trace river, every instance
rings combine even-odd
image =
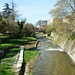
[[[75,65],[73,64],[71,59],[69,55],[65,52],[58,46],[53,45],[53,42],[52,41],[45,38],[38,39],[40,40],[40,44],[39,42],[37,50],[40,52],[40,60],[35,64],[32,72],[34,73],[31,75],[75,75]]]

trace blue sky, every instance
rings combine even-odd
[[[26,19],[28,23],[37,24],[35,23],[39,20],[47,20],[51,18],[51,17],[48,13],[50,10],[54,8],[53,6],[56,2],[58,0],[14,0],[15,4],[17,4],[17,9],[19,12],[20,15],[21,13],[21,18],[26,18]],[[4,4],[5,3],[9,3],[10,5],[12,0],[0,0],[0,11],[2,11]]]

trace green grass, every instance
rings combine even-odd
[[[25,49],[30,49],[35,48],[35,45],[36,41],[28,41],[30,42],[26,42],[28,43],[24,45]]]
[[[19,53],[20,48],[13,48],[8,51],[5,51],[5,52],[4,56],[1,60],[0,66],[1,65],[0,71],[0,75],[14,75],[12,71],[12,69],[15,59],[16,61],[16,57],[17,53]],[[4,63],[4,64],[3,65],[3,63]]]
[[[32,40],[36,40],[38,38],[32,37],[25,37],[23,36],[18,39],[11,39],[0,45],[0,49],[11,46],[20,46],[20,43],[27,41],[31,39]]]
[[[4,36],[4,34],[0,34],[0,38],[7,38],[9,36],[7,35]]]
[[[34,40],[38,39],[35,37],[28,37],[28,39]]]
[[[71,36],[69,37],[71,40],[75,40],[75,36]]]
[[[9,36],[0,36],[0,38],[7,38]]]
[[[40,53],[38,51],[34,50],[25,50],[24,53],[24,62],[23,60],[25,68],[27,63],[28,64],[31,65],[29,66],[33,68],[34,64],[36,63],[39,58],[38,56]],[[32,75],[32,69],[29,68],[29,73],[28,71],[29,75]],[[25,69],[25,71],[26,71],[26,70]]]
[[[25,50],[24,53],[24,62],[26,63],[30,61],[30,59],[34,59],[35,56],[40,54],[39,53],[39,52],[35,50],[34,51],[32,50]]]
[[[7,51],[6,50],[4,56],[1,60],[0,58],[0,75],[14,75],[12,71],[11,72],[13,65],[13,64],[15,60],[17,52],[18,54],[20,49],[21,48],[13,48],[11,49]],[[0,45],[0,49],[10,46],[20,46],[20,43],[27,41],[31,39],[31,40],[35,40],[38,38],[32,37],[25,37],[23,36],[18,39],[13,39],[9,40],[4,43]],[[36,56],[38,52],[36,51],[30,51],[26,50],[25,52],[24,50],[24,53],[25,57],[24,55],[25,60],[24,61],[26,62],[30,60],[30,59],[35,57]],[[4,61],[4,65],[3,63]]]
[[[42,33],[38,33],[38,35],[45,35]]]
[[[12,73],[11,70],[5,69],[0,69],[0,75],[14,75],[13,71]]]
[[[52,38],[52,36],[47,36],[47,38]]]

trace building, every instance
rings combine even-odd
[[[63,18],[62,21],[64,23],[68,23],[69,25],[69,19]],[[51,24],[52,26],[52,24],[55,19],[51,18],[53,19],[48,20],[48,25]],[[62,18],[58,18],[58,20],[60,19]]]
[[[54,22],[52,21],[55,19],[52,18],[48,20],[48,25]]]
[[[40,21],[36,22],[36,25],[41,25],[42,24],[42,20],[38,20]]]
[[[47,25],[47,20],[43,20],[45,21],[42,21],[42,25],[43,24]]]
[[[36,25],[42,26],[46,26],[48,21],[46,20],[38,20],[40,21],[36,22]]]

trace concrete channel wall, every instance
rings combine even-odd
[[[50,34],[53,36],[53,41],[57,42],[59,43],[57,44],[66,52],[67,52],[72,59],[75,64],[75,40],[73,40],[60,36],[59,36],[55,33]],[[59,41],[60,42],[58,42],[58,41]]]
[[[16,65],[13,67],[13,72],[16,74],[14,75],[19,75],[22,67],[23,62],[23,58],[24,46],[21,46],[21,50],[19,56],[19,58]]]

